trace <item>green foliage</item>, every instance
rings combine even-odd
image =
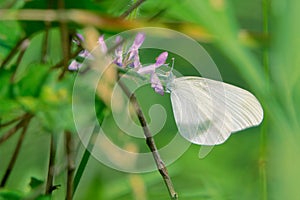
[[[197,158],[199,147],[194,145],[168,169],[180,199],[196,200],[203,199],[296,199],[300,196],[298,188],[300,178],[299,173],[300,163],[298,157],[299,152],[300,108],[300,60],[299,19],[300,1],[292,0],[283,1],[277,0],[248,1],[228,0],[181,1],[167,0],[161,2],[146,0],[134,14],[137,21],[150,23],[158,22],[168,24],[183,24],[187,28],[199,28],[211,36],[211,40],[203,44],[221,71],[224,80],[249,89],[258,97],[264,106],[265,117],[262,127],[246,130],[239,134],[234,134],[225,144],[218,146],[202,161]],[[7,185],[0,189],[0,200],[36,199],[41,200],[65,198],[66,161],[64,131],[76,132],[72,111],[72,95],[74,82],[77,74],[68,72],[61,78],[63,67],[56,69],[51,68],[64,59],[62,47],[61,30],[57,21],[51,23],[47,35],[44,21],[0,21],[0,62],[2,63],[20,39],[26,35],[30,42],[24,53],[20,47],[15,51],[11,60],[0,69],[0,124],[8,122],[28,112],[34,115],[34,121],[30,127],[26,142],[22,145],[16,168],[17,172],[12,169],[11,173],[22,174],[21,180],[9,179]],[[130,175],[109,168],[99,163],[81,144],[76,150],[75,177],[76,190],[74,199],[138,199],[138,192],[144,193],[145,199],[169,199],[168,194],[158,172],[137,175],[142,186],[137,191]],[[81,0],[77,1],[65,0],[65,9],[83,9],[90,12],[109,17],[118,17],[136,1],[122,0]],[[50,195],[44,194],[48,169],[26,163],[26,152],[34,153],[33,157],[43,166],[48,166],[49,152],[38,152],[45,146],[49,147],[49,141],[42,141],[32,147],[32,142],[37,138],[48,138],[49,134],[55,134],[56,158],[55,184],[63,185]],[[136,94],[145,114],[154,101],[163,104],[169,116],[173,116],[168,96],[149,95],[153,91],[143,88]],[[1,180],[11,157],[19,136],[16,134],[0,145],[0,155],[1,159],[0,172]],[[123,136],[114,123],[109,123],[110,137],[122,144],[133,143],[142,151],[148,151],[143,140]],[[170,117],[167,124],[155,138],[159,147],[169,142],[176,133],[175,121]],[[22,9],[57,9],[59,0],[52,1],[51,5],[42,0],[34,0],[12,6]],[[95,108],[99,124],[111,112],[97,95],[95,101]],[[176,58],[175,67],[187,74],[195,74],[187,66],[181,58]],[[73,21],[68,24],[70,32],[75,32],[85,24]],[[0,138],[19,122],[15,122],[5,127],[0,127]],[[157,51],[140,52],[145,60],[155,57]],[[97,26],[104,35],[111,35],[110,31],[100,26],[108,27],[95,20]],[[85,113],[84,108],[79,108],[85,118],[89,119],[90,113]],[[80,89],[83,93],[91,88],[83,85]],[[48,34],[48,40],[45,50],[45,38]],[[40,174],[33,177],[30,173]],[[74,133],[74,140],[78,139]],[[129,24],[133,21],[125,21]]]

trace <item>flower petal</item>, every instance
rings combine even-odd
[[[142,44],[144,42],[145,36],[143,33],[138,33],[135,38],[133,46],[137,48],[138,49]]]
[[[154,64],[144,67],[141,68],[136,72],[142,75],[143,74],[151,74],[155,73],[156,66],[157,65]]]
[[[156,73],[152,73],[151,76],[150,80],[151,84],[151,87],[156,91],[154,92],[161,94],[159,95],[164,95],[164,89],[161,83],[161,82],[158,77]]]
[[[78,62],[75,60],[73,60],[68,67],[69,70],[72,71],[77,71],[82,65]]]
[[[103,35],[98,38],[98,43],[100,46],[102,52],[105,53],[107,52],[107,48],[106,44],[104,40],[104,36]]]
[[[165,64],[166,60],[168,56],[168,52],[164,52],[160,54],[156,59],[156,64],[157,66],[161,66],[161,65]]]
[[[115,58],[114,63],[119,66],[121,67],[122,66],[123,56],[123,48],[121,44],[122,38],[123,37],[117,36],[115,41],[116,45],[118,45],[116,49],[115,50]]]

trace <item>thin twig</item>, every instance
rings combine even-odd
[[[41,57],[42,63],[46,63],[47,61],[47,53],[49,41],[49,31],[51,27],[51,22],[47,21],[45,23],[45,34],[43,40],[42,51],[42,55]]]
[[[33,116],[34,115],[28,115],[24,121],[22,125],[23,125],[23,128],[20,136],[17,143],[16,147],[14,151],[11,159],[3,177],[0,184],[0,187],[4,187],[10,175],[15,163],[19,153],[21,147],[24,140],[24,137],[28,127],[30,121]]]
[[[19,49],[27,39],[27,37],[23,37],[25,38],[20,39],[14,47],[10,52],[6,58],[5,58],[0,67],[0,69],[3,68],[4,68],[4,67],[13,57]]]
[[[136,112],[139,120],[144,132],[144,134],[146,138],[146,142],[148,146],[151,151],[155,161],[157,167],[166,185],[168,190],[171,197],[171,199],[178,199],[178,196],[174,188],[170,177],[168,173],[167,169],[158,152],[155,142],[149,129],[145,118],[143,113],[134,93],[131,93],[125,84],[119,80],[118,83],[119,85],[126,95],[130,100],[130,101],[133,105]]]
[[[53,184],[54,175],[55,169],[55,162],[56,146],[56,142],[54,134],[56,133],[51,133],[50,144],[49,162],[48,165],[48,172],[46,186],[45,193],[46,195],[51,194],[54,189]]]
[[[56,64],[49,69],[52,70],[60,68],[60,67],[64,66],[64,60],[62,60]],[[71,53],[70,59],[77,58],[75,57],[79,55],[78,54],[83,50],[82,48],[78,48],[72,55]]]
[[[138,7],[144,2],[147,0],[139,0],[135,3],[127,10],[119,17],[121,18],[125,18],[126,17],[133,11]]]
[[[0,124],[0,128],[8,126],[22,119],[27,115],[25,114],[23,115],[18,117],[7,122]],[[0,140],[1,142],[1,138]]]
[[[18,124],[13,127],[4,134],[3,135],[0,139],[0,144],[4,142],[10,138],[15,133],[21,128],[23,127],[24,123],[24,122],[28,116],[28,114],[24,114],[26,115],[21,116],[6,123],[5,124],[1,124],[0,128],[1,127],[3,127],[11,124],[19,120],[21,120]]]
[[[16,64],[17,68],[18,67],[24,55],[26,50],[28,47],[30,43],[29,39],[26,38],[21,44],[20,47],[20,52],[17,59]],[[13,83],[15,78],[15,76],[18,70],[16,69],[15,69],[10,79],[10,82]]]
[[[72,133],[68,131],[65,132],[66,141],[66,145],[67,163],[68,163],[67,168],[67,183],[66,196],[66,200],[72,200],[73,192],[73,177],[75,169],[74,158],[74,146],[73,142]]]

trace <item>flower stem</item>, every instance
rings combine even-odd
[[[148,146],[151,151],[157,167],[166,185],[170,195],[171,199],[178,199],[178,196],[174,188],[170,177],[168,173],[167,169],[158,152],[155,142],[149,129],[145,118],[141,108],[136,98],[135,94],[130,92],[126,85],[121,81],[119,79],[118,83],[121,88],[129,99],[133,106],[138,117],[140,123],[143,129],[144,134],[146,138],[146,142]]]

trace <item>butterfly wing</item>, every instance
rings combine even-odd
[[[171,92],[171,99],[175,121],[182,136],[193,143],[204,145],[213,145],[222,143],[229,137],[231,133],[253,126],[260,124],[263,118],[263,111],[261,106],[257,99],[249,92],[245,90],[229,84],[199,77],[181,77],[175,79],[172,85]]]

